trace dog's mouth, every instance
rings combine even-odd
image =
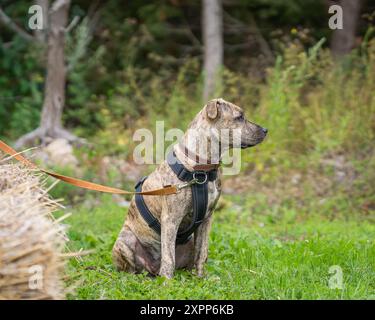
[[[253,143],[249,143],[247,144],[245,143],[241,143],[240,147],[242,148],[240,149],[245,149],[253,147],[257,145],[263,141],[265,139],[263,138],[257,140]]]
[[[245,149],[248,148],[253,147],[257,144],[241,144],[241,149]]]

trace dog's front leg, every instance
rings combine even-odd
[[[175,243],[179,225],[181,221],[182,217],[177,216],[170,210],[166,199],[163,202],[163,207],[161,217],[161,265],[159,273],[160,276],[164,276],[167,278],[172,278],[174,273],[175,265]]]
[[[195,240],[194,257],[194,263],[197,275],[201,278],[204,274],[204,265],[207,259],[208,253],[208,249],[209,233],[211,228],[212,220],[212,215],[210,215],[199,227],[196,231],[194,242]]]

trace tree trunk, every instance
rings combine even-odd
[[[360,13],[361,5],[361,0],[341,0],[339,3],[343,10],[343,29],[338,29],[334,30],[332,37],[331,44],[331,49],[334,55],[339,57],[344,55],[350,52],[355,46],[355,39],[358,22]]]
[[[35,0],[35,4],[38,5],[42,8],[43,18],[43,29],[41,30],[35,30],[34,33],[35,38],[40,42],[44,44],[47,40],[48,20],[48,14],[49,4],[49,0]]]
[[[48,33],[47,64],[47,74],[45,84],[45,92],[41,118],[40,127],[33,131],[23,136],[15,143],[15,147],[18,148],[34,143],[35,139],[39,139],[45,143],[48,139],[63,138],[72,141],[80,140],[62,127],[62,112],[64,107],[65,101],[66,69],[64,52],[65,46],[65,32],[68,19],[68,15],[70,4],[70,0],[55,0],[50,9],[48,19],[49,24]]]
[[[215,94],[219,86],[220,80],[220,69],[223,64],[223,26],[222,28],[223,20],[222,7],[221,0],[203,0],[203,9],[202,22],[203,30],[204,52],[204,87],[203,98],[205,102],[212,97],[213,94]]]
[[[56,0],[52,6],[50,13],[50,23],[48,35],[47,71],[47,75],[45,85],[45,93],[41,119],[40,127],[45,130],[47,135],[53,136],[56,130],[62,129],[61,116],[62,118],[62,112],[65,102],[65,94],[66,72],[64,49],[65,35],[65,28],[67,24],[70,0]]]

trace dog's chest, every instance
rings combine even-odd
[[[205,216],[208,216],[213,210],[220,196],[221,190],[221,183],[220,179],[218,179],[212,182],[209,182],[207,187],[208,189],[207,208]],[[192,220],[193,216],[193,207],[192,198],[190,195],[188,203],[186,203],[186,207],[184,211],[186,212],[186,213],[180,225],[180,230],[182,230],[189,226]]]
[[[218,179],[214,181],[209,183],[208,186],[208,202],[207,211],[211,211],[215,206],[220,196],[221,190],[221,183],[220,179]]]

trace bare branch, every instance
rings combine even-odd
[[[80,17],[79,16],[75,16],[66,28],[65,31],[67,33],[71,32],[71,30],[73,30],[77,25],[80,19]]]
[[[70,0],[55,0],[52,5],[51,9],[50,10],[51,12],[55,12],[59,10],[64,6],[70,6]]]
[[[34,40],[34,37],[28,33],[15,23],[2,9],[1,7],[0,9],[0,22],[6,26],[10,29],[15,32],[24,39],[28,41],[30,41]]]

